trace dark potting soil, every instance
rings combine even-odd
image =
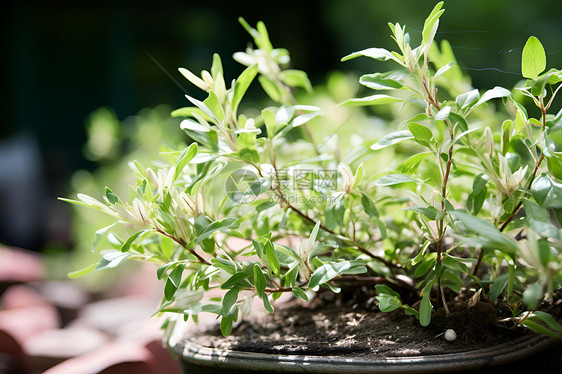
[[[361,357],[375,354],[380,357],[414,356],[432,354],[457,352],[490,347],[517,339],[533,333],[521,327],[510,329],[496,323],[498,317],[503,317],[502,309],[486,301],[480,301],[470,308],[465,300],[449,304],[450,313],[448,317],[440,308],[434,312],[430,326],[422,327],[416,319],[399,310],[388,313],[378,312],[372,296],[365,302],[342,301],[337,297],[323,297],[322,295],[307,303],[295,300],[275,305],[275,313],[242,321],[234,327],[231,335],[225,338],[221,335],[218,327],[191,338],[194,343],[208,347],[238,351],[279,354],[327,356],[331,355]],[[444,336],[445,329],[454,329],[457,335],[456,341],[447,341]]]

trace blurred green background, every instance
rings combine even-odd
[[[74,240],[70,227],[70,207],[56,200],[56,196],[68,196],[72,190],[71,177],[78,169],[93,170],[105,162],[87,149],[89,115],[99,107],[110,107],[108,121],[124,120],[144,109],[166,104],[171,108],[185,106],[184,92],[200,96],[177,72],[177,67],[183,66],[197,72],[210,66],[212,53],[217,52],[222,55],[227,79],[237,76],[243,69],[230,58],[234,52],[244,49],[251,40],[236,19],[242,15],[252,26],[260,19],[267,25],[273,45],[290,50],[294,67],[308,72],[313,84],[322,84],[332,70],[372,72],[377,70],[377,63],[365,58],[342,63],[339,58],[353,51],[374,46],[392,48],[387,21],[407,24],[414,41],[418,37],[423,21],[436,2],[409,0],[380,1],[376,0],[244,1],[209,1],[143,2],[92,1],[74,2],[6,1],[1,6],[3,110],[0,128],[0,242],[35,249],[50,247],[71,248]],[[472,85],[482,89],[498,85],[510,88],[519,80],[521,50],[529,35],[536,35],[547,49],[547,67],[562,67],[562,2],[558,0],[448,0],[436,40],[449,39],[460,65],[472,76]],[[128,141],[116,142],[117,154],[134,146],[135,133],[124,134]],[[177,134],[177,122],[161,119],[162,132]],[[158,116],[166,118],[166,109],[160,108]]]

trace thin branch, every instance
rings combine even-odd
[[[178,238],[172,235],[167,233],[161,229],[157,228],[156,231],[165,236],[173,240],[188,251],[197,258],[200,263],[210,266],[212,264],[199,255],[193,248],[189,248],[183,239]]]

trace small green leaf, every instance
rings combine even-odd
[[[292,290],[293,295],[298,298],[305,301],[309,301],[307,294],[304,291],[304,290],[299,287],[293,287]]]
[[[379,294],[387,294],[394,297],[399,298],[400,298],[400,294],[388,286],[383,284],[378,284],[374,286],[376,287],[375,288]]]
[[[252,65],[244,70],[240,75],[236,81],[234,87],[232,100],[231,105],[232,113],[236,114],[239,105],[245,93],[257,74],[258,70],[258,65]]]
[[[286,69],[281,72],[282,78],[287,85],[291,87],[299,87],[304,88],[308,92],[312,92],[312,86],[306,72],[299,70],[290,69]]]
[[[66,275],[70,278],[74,278],[73,279],[81,277],[95,270],[97,263],[92,264],[84,268],[71,272],[70,272]]]
[[[106,252],[93,270],[101,270],[115,267],[126,261],[129,257],[133,255],[133,254],[129,252],[113,251],[114,250]]]
[[[248,275],[244,272],[238,272],[231,276],[228,280],[221,284],[221,289],[229,289],[237,285],[242,281],[248,277]]]
[[[545,209],[541,207],[536,203],[532,201],[527,199],[523,199],[523,205],[525,210],[527,223],[531,229],[540,235],[547,238],[554,238],[558,239],[559,237],[558,229],[551,223],[550,216],[549,212]]]
[[[232,331],[233,318],[230,316],[223,316],[221,320],[220,327],[221,333],[224,337],[229,336]]]
[[[114,223],[112,224],[107,226],[96,231],[93,243],[91,248],[91,252],[94,252],[103,238],[108,233],[110,229],[116,225],[118,223]]]
[[[414,122],[413,122],[409,124],[409,129],[412,135],[414,136],[415,140],[424,145],[429,145],[429,143],[433,136],[433,134],[431,130],[425,126]]]
[[[264,307],[269,313],[273,313],[274,311],[274,309],[271,304],[268,298],[268,295],[264,293],[261,298],[263,302],[264,306]]]
[[[397,60],[388,50],[381,48],[370,48],[368,49],[362,50],[348,55],[342,58],[341,61],[347,61],[354,58],[362,56],[368,57],[379,60],[383,61],[390,60]]]
[[[425,327],[429,325],[431,320],[432,306],[430,299],[430,295],[431,289],[433,283],[429,282],[424,288],[422,293],[423,293],[422,299],[420,304],[419,313],[419,320],[421,325]]]
[[[108,200],[111,204],[116,204],[120,202],[120,200],[113,192],[109,187],[105,187],[105,195]]]
[[[280,265],[273,245],[270,240],[267,240],[267,241],[265,245],[265,253],[268,265],[273,273],[274,274],[278,274],[280,270]]]
[[[399,298],[383,293],[379,293],[375,298],[379,303],[378,308],[383,312],[390,312],[402,307],[402,304]]]
[[[222,302],[222,306],[220,314],[224,316],[227,316],[233,314],[237,300],[238,300],[238,295],[240,290],[237,288],[232,288],[228,291],[227,291],[223,297]]]
[[[417,212],[424,215],[426,217],[431,220],[439,220],[445,217],[444,212],[440,210],[433,206],[423,207],[415,206],[413,207],[408,207],[402,210],[409,210]]]
[[[413,139],[414,137],[410,131],[404,130],[394,132],[386,135],[381,138],[378,142],[371,146],[371,149],[376,150],[382,149],[399,142],[409,139]]]
[[[541,43],[538,38],[531,36],[527,41],[523,49],[522,56],[522,60],[521,64],[522,74],[524,78],[532,79],[536,79],[546,68],[546,56],[545,51]]]
[[[498,98],[507,97],[511,96],[512,95],[510,91],[502,87],[497,86],[485,92],[478,101],[472,108],[474,108],[490,100]]]
[[[319,285],[323,284],[340,275],[352,267],[352,263],[349,261],[341,261],[343,262],[331,263],[325,264],[316,269],[311,276],[308,286],[311,289],[313,289]]]
[[[361,98],[349,99],[340,104],[344,106],[360,106],[379,105],[383,105],[391,103],[400,102],[404,101],[404,99],[398,98],[383,94],[378,94],[370,96]]]
[[[174,170],[173,181],[175,181],[179,175],[183,170],[188,163],[194,158],[197,153],[198,149],[197,143],[193,142],[188,148],[184,149],[178,158],[174,166]]]
[[[377,218],[379,217],[379,213],[377,209],[372,201],[366,194],[362,193],[361,196],[361,202],[364,210],[371,218],[373,217]]]
[[[274,101],[278,103],[282,102],[281,101],[281,93],[278,88],[274,81],[273,81],[269,78],[263,75],[258,76],[258,80],[263,89],[270,98]]]
[[[146,230],[141,230],[130,236],[123,244],[120,249],[121,252],[128,252],[133,242],[141,235],[146,232],[148,231]]]
[[[508,282],[509,273],[506,273],[501,275],[493,281],[492,286],[491,286],[489,291],[490,295],[494,300],[497,299],[502,292],[505,288]]]
[[[413,178],[406,175],[400,174],[388,174],[375,180],[375,185],[380,186],[387,186],[411,182],[415,182],[417,181]]]
[[[254,284],[256,291],[257,294],[261,296],[263,294],[266,287],[266,279],[260,266],[256,263],[253,268],[254,280]]]
[[[433,153],[429,152],[425,152],[421,153],[415,154],[409,158],[403,163],[402,167],[402,171],[408,173],[415,173],[425,158],[426,158]]]
[[[558,339],[562,339],[562,337],[558,334],[549,329],[543,325],[532,320],[528,318],[523,321],[520,323],[527,327],[533,331],[537,333],[542,334]]]

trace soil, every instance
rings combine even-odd
[[[208,347],[238,351],[279,354],[327,356],[331,355],[361,357],[375,354],[380,357],[417,356],[431,354],[457,352],[490,347],[533,333],[521,327],[511,328],[497,324],[498,317],[504,317],[505,309],[483,299],[470,308],[465,300],[449,304],[450,313],[448,317],[441,308],[433,313],[431,325],[423,328],[413,316],[408,316],[401,309],[388,313],[381,313],[376,307],[373,295],[365,294],[361,297],[344,300],[342,296],[326,293],[307,303],[295,299],[276,305],[276,312],[270,315],[255,316],[250,320],[243,320],[235,325],[230,336],[222,337],[218,327],[190,338],[194,343]],[[451,342],[445,339],[444,332],[449,328],[454,329],[457,335],[457,339]],[[560,313],[560,306],[550,308]],[[357,288],[354,293],[366,291]]]

